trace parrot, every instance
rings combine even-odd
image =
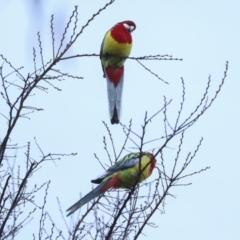
[[[124,78],[124,63],[126,59],[130,54],[132,46],[132,38],[131,33],[136,29],[136,25],[133,21],[127,20],[128,21],[119,22],[114,26],[106,33],[102,42],[100,52],[100,56],[103,72],[103,77],[106,78],[110,116],[111,118],[111,124],[118,124],[120,116],[121,110],[121,103],[123,86]]]
[[[151,175],[154,168],[156,164],[156,160],[153,154],[149,152],[142,152],[140,153],[131,153],[127,155],[118,161],[112,166],[102,175],[96,179],[91,181],[91,182],[95,184],[99,184],[99,185],[78,201],[66,210],[68,212],[67,216],[73,214],[74,212],[93,199],[103,194],[110,189],[116,189],[120,188],[127,189],[131,189],[136,183],[140,183]]]

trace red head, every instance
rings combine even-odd
[[[136,28],[136,26],[134,22],[132,21],[124,21],[116,24],[111,30],[111,35],[117,42],[122,43],[127,43],[131,44],[132,42],[132,38],[130,33],[134,31]]]
[[[156,160],[153,154],[148,152],[148,156],[149,156],[151,160],[149,174],[150,176],[152,172],[155,167],[156,163]]]
[[[134,31],[136,28],[136,24],[132,21],[129,20],[121,22],[115,25],[118,25],[119,24],[124,26],[130,33]]]

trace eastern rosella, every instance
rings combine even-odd
[[[116,163],[106,171],[103,175],[96,179],[91,181],[93,183],[99,184],[98,186],[69,208],[66,210],[69,211],[68,216],[74,213],[78,209],[88,202],[97,197],[103,194],[108,190],[113,188],[114,189],[120,188],[131,189],[138,181],[138,184],[150,176],[156,164],[156,160],[153,154],[148,152],[143,152],[141,155],[141,162],[140,159],[140,153],[132,153],[127,155]]]
[[[103,76],[107,81],[107,86],[109,106],[111,121],[112,124],[118,124],[120,116],[121,108],[121,102],[123,85],[124,77],[124,63],[126,59],[129,55],[131,51],[132,45],[132,39],[131,34],[136,28],[136,24],[132,21],[124,21],[119,23],[118,23],[111,29],[106,33],[101,45],[100,56],[103,72]]]

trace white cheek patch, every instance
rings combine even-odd
[[[131,32],[136,28],[133,26],[129,25],[125,23],[123,23],[123,26],[130,32]]]
[[[128,30],[130,30],[131,27],[127,24],[125,23],[123,23],[123,26]]]
[[[129,26],[129,31],[131,32],[135,29],[134,26]]]

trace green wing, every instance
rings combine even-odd
[[[110,175],[119,171],[120,171],[133,167],[137,164],[139,163],[139,161],[140,153],[133,153],[126,155],[126,156],[118,161],[103,174],[96,179],[91,181],[92,183],[96,183],[98,184],[102,182],[104,178],[105,178]],[[144,153],[143,151],[142,156],[146,155],[145,151]]]

